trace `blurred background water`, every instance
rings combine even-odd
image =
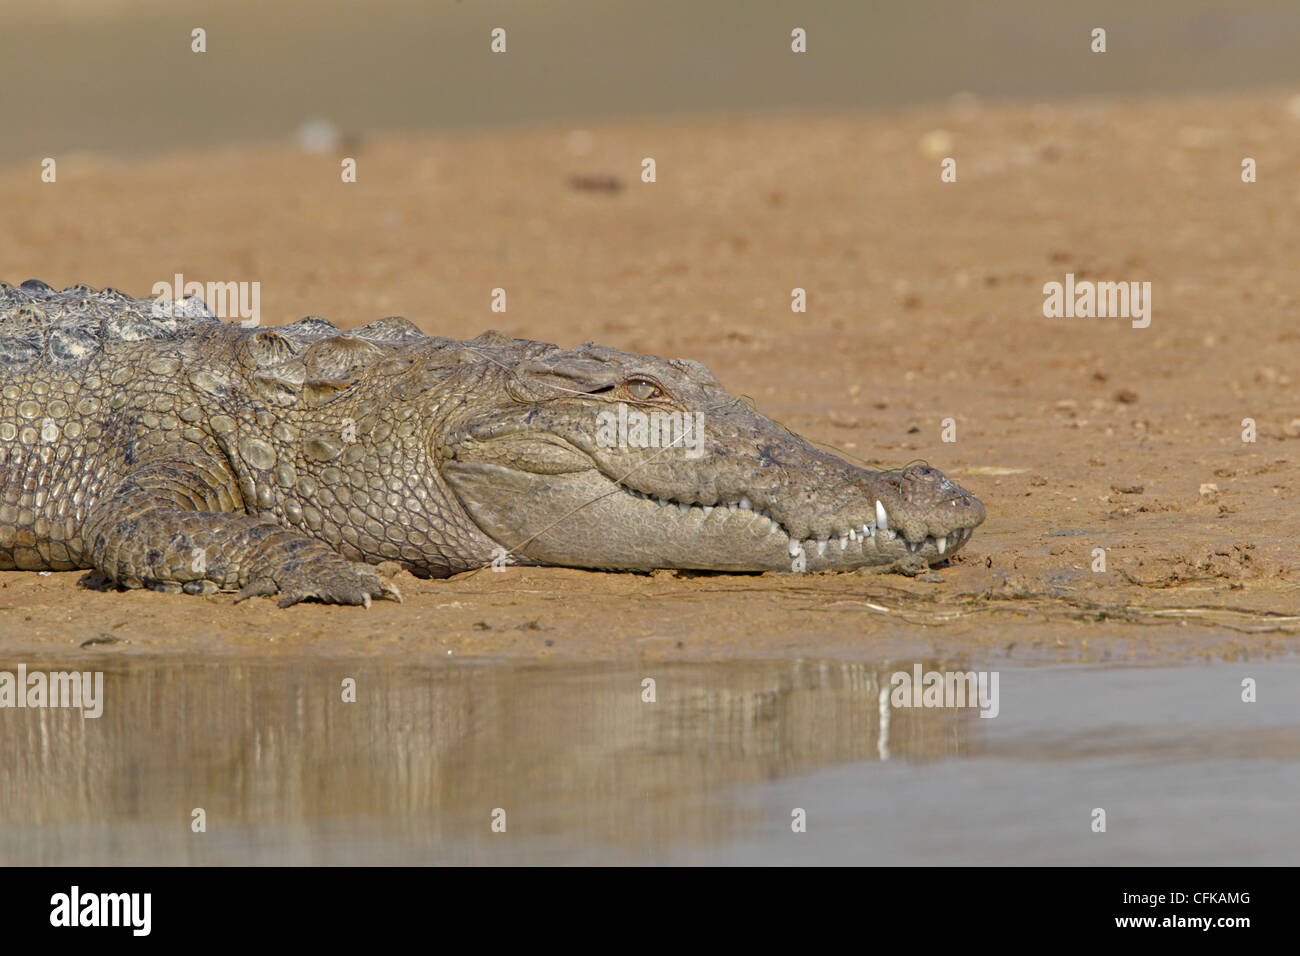
[[[962,95],[1029,100],[1098,95],[1172,94],[1300,83],[1300,5],[1288,0],[1163,0],[1044,3],[1039,0],[875,0],[662,0],[649,4],[583,0],[372,0],[363,4],[334,0],[227,0],[215,4],[188,0],[3,0],[0,4],[0,162],[78,148],[135,152],[256,139],[282,139],[312,121],[354,137],[380,131],[606,120],[705,113],[890,109]],[[1107,53],[1090,52],[1091,30],[1107,29]],[[791,53],[791,30],[807,30],[807,54]],[[506,54],[490,52],[490,32],[506,30]],[[192,30],[206,30],[206,53],[191,53]]]

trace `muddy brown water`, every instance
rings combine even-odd
[[[880,695],[899,671],[980,667],[977,662],[734,661],[705,664],[537,665],[484,661],[412,666],[396,661],[144,660],[86,664],[104,667],[103,713],[93,720],[71,710],[13,710],[0,714],[0,862],[7,864],[901,863],[1288,864],[1297,858],[1294,795],[1300,791],[1300,729],[1294,720],[1300,661],[1163,667],[1001,666],[995,717],[981,718],[977,710],[881,707]],[[1245,679],[1258,680],[1258,703],[1241,702]],[[27,662],[28,669],[68,667],[66,659]],[[1097,807],[1106,810],[1106,832],[1091,829]],[[355,681],[355,703],[343,700],[347,680]],[[203,811],[204,832],[194,831],[196,808]],[[807,831],[791,829],[802,810]]]

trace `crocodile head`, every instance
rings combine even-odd
[[[590,345],[569,351],[533,343],[523,353],[503,347],[506,339],[489,335],[464,345],[483,358],[457,387],[464,398],[440,435],[435,451],[441,473],[476,527],[522,560],[536,563],[610,569],[813,570],[847,570],[870,565],[914,570],[945,559],[963,546],[985,515],[983,503],[932,467],[917,464],[892,472],[860,468],[824,451],[757,412],[723,388],[703,364],[679,359],[669,360]]]

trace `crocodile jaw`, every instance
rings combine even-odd
[[[923,566],[948,558],[968,541],[972,528],[960,529],[940,539],[929,537],[910,543],[893,530],[875,524],[843,529],[842,533],[825,539],[794,540],[777,521],[741,505],[691,506],[652,497],[612,480],[594,468],[561,474],[538,474],[485,462],[457,461],[446,464],[443,474],[480,530],[513,552],[538,563],[596,568],[638,570],[669,568],[747,572],[790,570],[801,553],[805,570],[850,570],[861,567]]]

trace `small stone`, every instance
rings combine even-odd
[[[338,149],[342,138],[339,128],[328,119],[312,119],[302,123],[296,131],[295,138],[300,149],[309,154],[316,155],[323,155]]]
[[[831,425],[838,428],[853,429],[860,427],[860,421],[857,417],[849,415],[843,415],[836,412],[831,412],[829,419]]]

